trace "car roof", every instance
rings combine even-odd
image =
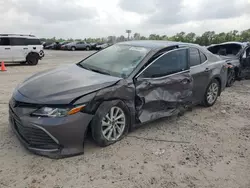
[[[198,47],[202,47],[196,44],[188,43],[187,43],[171,41],[167,41],[151,40],[137,40],[133,41],[129,41],[117,43],[119,44],[135,46],[148,48],[152,49],[156,49],[168,47],[173,46],[180,45],[184,45]]]
[[[11,37],[19,38],[23,38],[34,39],[38,39],[36,36],[32,35],[18,34],[1,34],[0,32],[0,37],[4,37],[2,38],[6,37],[13,38]]]
[[[217,44],[213,44],[207,47],[210,48],[208,47],[218,46],[230,44],[234,44],[242,46],[246,46],[247,44],[242,42],[232,41],[228,41],[230,42],[226,42]]]

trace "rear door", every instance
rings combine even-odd
[[[170,116],[179,113],[183,107],[190,103],[192,99],[192,78],[190,74],[188,59],[188,49],[177,49],[165,53],[156,59],[137,75],[135,79],[136,94],[135,103],[136,109],[138,114],[137,115],[141,123],[149,121],[163,117]]]
[[[25,52],[28,48],[26,44],[26,40],[25,38],[13,37],[11,39],[10,37],[10,41],[12,50],[13,57],[13,61],[18,62],[25,61],[26,59]]]
[[[8,62],[12,62],[13,61],[12,56],[12,49],[10,45],[10,38],[6,37],[0,37],[0,61]]]
[[[207,58],[204,53],[203,53],[199,50],[196,48],[191,47],[189,51],[190,51],[189,55],[190,61],[190,71],[193,78],[193,104],[200,103],[204,96],[202,95],[204,94],[209,81],[209,76],[211,73],[211,69],[210,71],[209,67],[204,66],[207,61]]]
[[[79,42],[78,45],[78,49],[81,49],[82,50],[86,48],[86,43],[84,42]]]

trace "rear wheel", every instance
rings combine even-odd
[[[228,72],[227,82],[226,86],[229,87],[230,87],[234,84],[236,76],[235,70],[233,69],[229,69]]]
[[[92,131],[92,135],[95,141],[99,146],[104,147],[114,143],[120,140],[125,136],[128,131],[129,123],[129,117],[125,106],[121,101],[113,106],[109,107],[109,105],[102,104],[98,109],[94,118],[91,124]]]
[[[74,51],[77,49],[75,47],[71,47],[71,50]]]
[[[203,102],[204,106],[209,107],[214,105],[219,95],[220,89],[220,82],[219,84],[218,80],[214,79],[215,80],[212,80],[208,86],[204,97],[204,101]]]
[[[90,49],[90,47],[87,46],[86,49],[88,52]]]
[[[32,53],[28,55],[26,59],[27,59],[27,63],[30,65],[37,65],[39,60],[39,55],[35,53]]]

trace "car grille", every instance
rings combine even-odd
[[[14,125],[14,129],[15,128],[17,132],[21,137],[30,147],[40,149],[58,149],[59,147],[59,145],[43,130],[39,128],[34,126],[30,127],[23,126],[23,125],[20,120],[14,113],[10,107],[11,120]]]

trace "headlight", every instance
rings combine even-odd
[[[64,116],[75,114],[81,111],[85,106],[86,105],[80,105],[82,106],[78,106],[73,108],[57,108],[47,107],[43,107],[32,113],[31,115],[35,116],[52,117],[66,117]]]

